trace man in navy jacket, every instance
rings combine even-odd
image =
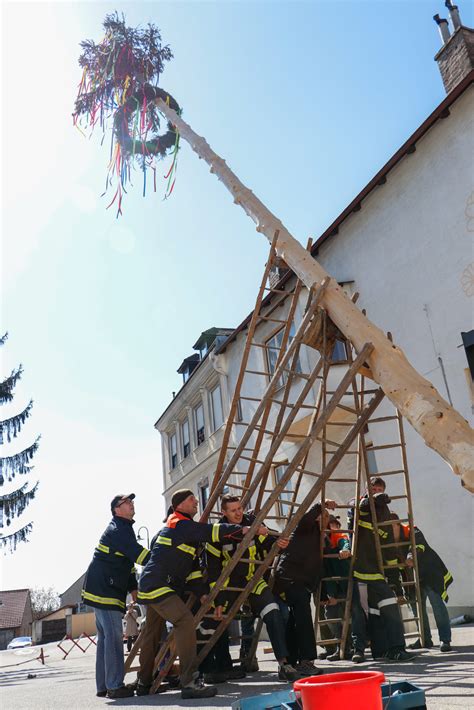
[[[126,596],[130,592],[135,601],[137,586],[134,564],[145,565],[151,553],[137,542],[133,529],[134,503],[135,494],[127,495],[116,495],[111,502],[111,510],[113,517],[100,539],[99,543],[95,549],[93,558],[86,573],[82,595],[84,602],[95,609],[97,633],[96,676],[97,696],[115,698],[130,697],[135,693],[124,685],[124,664],[122,618],[126,609]]]
[[[223,524],[207,524],[192,521],[198,510],[198,501],[190,489],[180,489],[172,495],[172,509],[163,528],[155,538],[150,559],[140,577],[138,597],[139,603],[147,605],[146,623],[140,651],[140,669],[137,695],[147,695],[152,684],[155,655],[164,629],[165,620],[173,624],[180,666],[180,677],[183,699],[213,697],[216,693],[215,686],[205,686],[200,683],[197,669],[196,632],[193,614],[183,600],[184,591],[191,591],[200,599],[207,591],[199,564],[199,545],[206,542],[218,543],[237,535],[239,541],[248,529],[239,525]]]

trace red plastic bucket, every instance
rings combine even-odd
[[[381,685],[385,680],[384,673],[372,671],[360,671],[329,674],[304,678],[295,682],[293,686],[297,699],[301,698],[303,710],[383,710]]]

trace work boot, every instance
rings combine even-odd
[[[297,670],[291,665],[286,663],[279,666],[278,675],[278,679],[285,682],[293,682],[299,679],[301,676]]]
[[[450,642],[441,642],[440,647],[440,651],[443,652],[448,652],[452,650],[452,648]]]
[[[259,665],[256,656],[251,659],[247,658],[249,657],[242,658],[241,663],[241,667],[243,672],[250,673],[254,673],[259,671]]]
[[[207,698],[215,696],[217,693],[217,688],[213,685],[204,685],[198,675],[196,673],[193,680],[186,686],[181,689],[181,699],[192,699]]]
[[[352,662],[357,664],[361,663],[365,661],[364,651],[362,650],[357,650],[357,648],[352,656]]]
[[[107,690],[103,690],[101,691],[97,691],[96,696],[99,697],[106,697],[107,695]]]
[[[387,660],[391,662],[406,662],[416,660],[418,656],[414,654],[408,652],[403,648],[394,648],[389,650],[386,655]]]
[[[427,641],[426,640],[424,644],[422,644],[419,638],[418,640],[408,646],[409,649],[415,650],[419,650],[423,648],[424,648],[428,649],[433,648],[433,642],[431,641]]]
[[[332,662],[341,660],[341,657],[339,649],[333,653],[327,656],[326,660]]]
[[[106,697],[110,699],[116,699],[132,697],[134,696],[134,690],[125,686],[122,686],[116,689],[108,689]]]
[[[322,673],[322,671],[316,667],[312,661],[306,660],[296,665],[295,667],[298,672],[301,676],[306,677],[318,675]]]
[[[138,681],[136,691],[136,695],[138,696],[142,696],[149,695],[149,692],[151,688],[151,685],[145,684],[144,684],[140,681]]]
[[[229,669],[225,672],[228,680],[237,680],[242,679],[246,677],[246,672],[243,668],[239,667]]]

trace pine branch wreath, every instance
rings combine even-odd
[[[104,133],[111,125],[112,133],[110,160],[105,193],[111,185],[116,185],[115,193],[107,209],[117,201],[117,216],[122,214],[122,198],[131,179],[131,164],[137,159],[143,175],[143,195],[146,194],[147,170],[152,168],[154,188],[156,192],[156,160],[163,158],[171,152],[173,156],[171,167],[165,177],[168,181],[165,197],[170,195],[174,186],[179,146],[179,134],[171,123],[167,122],[167,132],[162,135],[158,133],[160,126],[160,115],[155,102],[157,98],[163,99],[179,113],[181,108],[169,94],[158,87],[159,78],[164,68],[164,64],[174,56],[168,46],[163,46],[159,29],[150,23],[144,28],[126,27],[124,16],[114,13],[106,15],[103,25],[106,34],[98,45],[92,39],[81,42],[82,53],[78,59],[83,71],[73,114],[74,125],[89,127],[92,131],[98,124]]]

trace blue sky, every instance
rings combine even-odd
[[[37,498],[21,520],[35,519],[32,539],[3,564],[1,588],[54,585],[61,592],[81,574],[108,519],[108,503],[116,492],[137,492],[137,523],[156,531],[163,515],[159,437],[152,426],[181,382],[176,370],[203,329],[215,326],[237,326],[251,309],[267,253],[267,242],[186,144],[180,152],[177,180],[171,199],[162,201],[164,182],[142,199],[140,174],[124,202],[124,216],[118,220],[102,194],[109,152],[98,134],[86,139],[72,126],[71,113],[81,73],[77,64],[82,38],[100,39],[104,13],[123,10],[130,25],[156,22],[176,56],[168,65],[160,83],[180,101],[184,117],[304,244],[309,236],[317,237],[446,95],[433,56],[441,45],[432,14],[446,14],[442,0],[358,2],[220,2],[8,3],[3,4],[2,96],[2,327],[10,336],[2,354],[2,375],[20,361],[26,370],[12,407],[2,411],[6,418],[33,397],[36,407],[15,448],[24,447],[39,433],[43,434],[34,472],[42,483]],[[459,2],[463,22],[472,26],[468,2]]]

